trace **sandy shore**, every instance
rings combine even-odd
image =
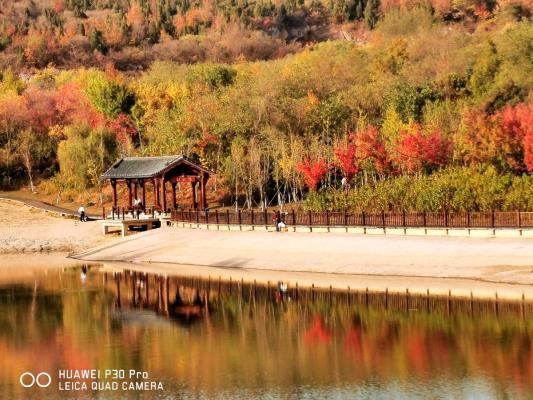
[[[91,222],[81,223],[74,219],[61,217],[49,212],[26,206],[19,202],[0,199],[0,253],[66,252],[77,252],[105,243],[112,241],[111,237],[104,238],[101,232],[101,228],[97,222]]]
[[[491,291],[499,286],[524,286],[514,290],[517,294],[528,290],[533,283],[533,239],[458,238],[448,237],[372,236],[343,234],[212,231],[188,229],[166,228],[142,233],[112,244],[102,246],[77,255],[81,260],[107,262],[126,262],[136,265],[151,263],[149,267],[145,265],[141,268],[155,268],[155,264],[166,273],[190,273],[220,275],[222,271],[231,271],[233,278],[240,279],[239,275],[269,271],[267,279],[275,280],[281,270],[292,274],[301,282],[311,283],[308,278],[312,274],[329,275],[329,284],[345,288],[349,278],[354,283],[367,276],[365,286],[373,286],[369,278],[377,282],[379,287],[396,287],[400,276],[403,280],[401,285],[405,288],[409,281],[424,279],[419,286],[428,287],[428,278],[464,280],[461,284],[449,282],[437,285],[440,289],[459,288],[466,291],[482,282],[491,284],[487,290]],[[359,275],[354,280],[349,275]]]

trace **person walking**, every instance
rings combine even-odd
[[[83,205],[81,206],[80,206],[78,210],[80,221],[81,222],[86,222],[87,220],[85,212],[85,209]]]
[[[276,231],[279,231],[279,211],[273,211],[272,214],[272,221],[275,227]]]
[[[341,185],[343,190],[345,194],[348,194],[349,190],[349,185],[347,177],[344,176],[341,181]]]

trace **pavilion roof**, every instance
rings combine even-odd
[[[104,179],[125,179],[148,178],[156,177],[168,170],[180,164],[185,164],[197,172],[204,172],[211,173],[207,169],[193,162],[186,157],[181,155],[175,155],[173,156],[139,157],[127,157],[117,160],[101,177]]]

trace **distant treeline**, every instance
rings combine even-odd
[[[263,60],[279,58],[301,49],[304,44],[339,38],[366,41],[370,30],[386,17],[395,19],[400,9],[421,7],[428,10],[435,21],[461,24],[471,31],[481,24],[484,29],[492,29],[491,25],[496,17],[505,20],[519,21],[530,18],[532,6],[529,0],[465,0],[461,1],[439,0],[415,0],[408,2],[397,0],[244,0],[213,1],[185,0],[5,0],[0,3],[0,68],[10,66],[18,71],[45,67],[51,64],[60,67],[101,66],[111,63],[121,70],[133,71],[146,68],[155,60],[168,60],[191,63],[208,61],[215,62],[231,62],[243,60]],[[400,21],[391,28],[399,32],[406,28]],[[421,22],[413,19],[414,24]]]

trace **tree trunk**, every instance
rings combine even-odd
[[[24,149],[23,154],[23,159],[27,172],[30,183],[30,188],[32,193],[36,192],[33,180],[32,167],[32,162],[31,157],[30,150],[28,146],[27,145]]]

